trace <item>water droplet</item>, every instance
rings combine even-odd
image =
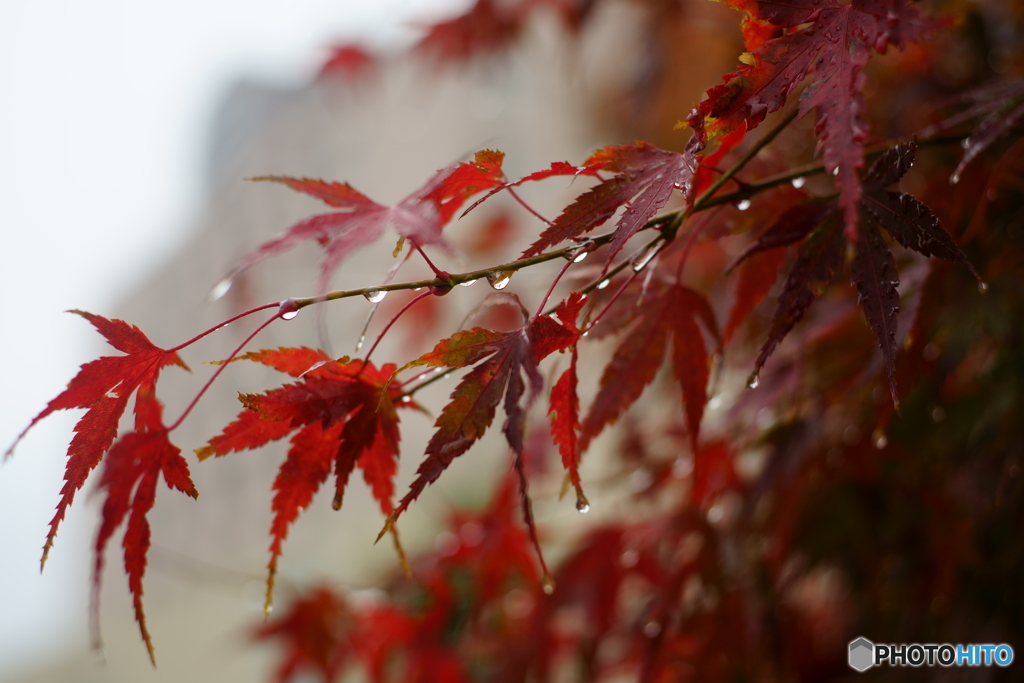
[[[983,281],[982,281],[978,283],[978,291],[983,294],[987,292],[989,288],[987,284]]]
[[[280,302],[278,313],[279,317],[285,320],[289,320],[293,319],[297,316],[299,309],[295,299],[290,298]]]
[[[548,595],[554,594],[555,589],[555,583],[553,578],[549,575],[545,575],[543,578],[542,583],[543,592]]]
[[[880,428],[875,430],[873,434],[873,440],[875,448],[880,450],[885,448],[888,443],[887,437]]]
[[[379,303],[385,298],[388,292],[384,290],[376,289],[369,289],[364,292],[363,296],[371,303]]]
[[[469,280],[459,283],[459,285],[465,287],[469,287],[476,283],[478,279],[471,279],[473,280]]]
[[[589,512],[591,508],[589,504],[585,498],[580,498],[577,500],[576,507],[577,511],[581,514],[585,514]]]
[[[744,199],[738,202],[736,206],[739,211],[745,211],[749,209],[751,205],[751,201],[748,199]]]
[[[944,409],[939,405],[932,410],[931,415],[932,420],[937,423],[942,421],[945,417],[946,413]]]
[[[793,187],[798,189],[803,187],[807,180],[803,177],[797,177],[790,182]]]
[[[952,184],[958,184],[960,181],[960,174],[958,173],[954,173],[952,177],[951,175],[950,182]]]
[[[644,635],[649,638],[655,638],[660,634],[661,630],[661,626],[658,622],[652,621],[646,624],[643,629]]]
[[[622,566],[627,568],[636,566],[639,561],[639,554],[637,550],[633,549],[627,549],[620,557],[620,562]]]
[[[658,250],[657,246],[653,246],[647,249],[632,260],[632,268],[634,272],[638,272],[644,269],[657,254],[659,250]]]
[[[759,379],[758,375],[754,374],[748,378],[747,385],[748,388],[755,389],[759,386]]]
[[[590,252],[585,250],[577,254],[573,260],[574,263],[579,263],[586,259]]]
[[[362,334],[359,339],[356,345],[355,350],[357,352],[359,352],[363,346],[365,342],[366,336],[365,334]]]
[[[231,278],[225,278],[216,284],[211,290],[208,296],[209,301],[212,302],[219,300],[229,291],[232,285],[232,281]]]
[[[832,174],[834,176],[838,176],[840,170],[838,166],[837,167],[833,169]]]
[[[487,279],[491,287],[496,290],[502,290],[507,286],[512,276],[514,271],[507,271],[493,271],[486,276]]]
[[[604,280],[600,281],[596,287],[598,290],[602,290],[606,288],[607,288],[610,283],[610,279],[606,278]]]
[[[963,138],[965,139],[961,140],[960,144],[963,149],[967,149],[970,145],[970,141],[969,138]]]

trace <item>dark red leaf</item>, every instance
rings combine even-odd
[[[638,320],[622,341],[602,375],[599,391],[582,425],[580,449],[584,451],[592,439],[608,425],[613,423],[638,399],[646,385],[652,381],[663,359],[666,341],[671,337],[673,344],[673,371],[682,388],[690,436],[695,449],[706,398],[706,386],[710,368],[710,358],[697,322],[698,318],[708,331],[718,336],[713,314],[705,297],[694,290],[678,285],[671,285],[647,294],[637,313]]]
[[[812,302],[829,283],[835,271],[842,263],[844,242],[841,229],[832,217],[813,234],[801,248],[797,259],[790,271],[772,318],[768,336],[759,353],[749,383],[755,384],[761,368],[778,344],[804,315]]]
[[[852,278],[858,290],[858,297],[867,322],[878,338],[894,406],[899,410],[895,370],[897,319],[900,303],[897,287],[899,283],[895,260],[878,231],[870,228],[862,228],[851,270]]]
[[[890,44],[900,47],[924,37],[935,25],[906,0],[796,0],[784,3],[773,0],[728,0],[731,6],[748,11],[755,18],[783,30],[781,35],[763,41],[763,31],[750,31],[757,46],[752,49],[750,62],[724,77],[726,83],[712,88],[689,119],[697,137],[736,130],[743,125],[753,129],[768,114],[780,110],[790,94],[812,70],[812,81],[800,104],[801,115],[817,109],[816,129],[822,144],[826,169],[835,173],[845,217],[845,231],[852,241],[856,239],[857,203],[860,198],[859,170],[863,165],[862,147],[868,131],[861,117],[864,110],[862,70],[867,61],[869,48],[884,53]]]
[[[549,316],[538,316],[516,331],[504,333],[477,328],[459,332],[437,344],[434,349],[404,367],[422,365],[457,368],[476,365],[459,383],[451,395],[451,399],[435,422],[436,431],[427,446],[426,455],[409,490],[389,518],[385,531],[419,495],[427,485],[434,482],[456,457],[466,452],[489,428],[503,395],[506,419],[502,429],[507,441],[518,458],[522,456],[526,413],[544,385],[537,365],[547,354],[568,348],[580,334],[574,326],[561,325]],[[582,295],[574,294],[558,308],[562,314],[575,316],[582,304]],[[523,307],[516,296],[514,302]]]
[[[580,237],[605,222],[624,204],[628,207],[616,225],[615,233],[607,258],[609,262],[633,235],[642,228],[655,213],[665,205],[674,190],[679,190],[687,202],[692,201],[694,177],[697,165],[696,155],[703,148],[692,139],[683,154],[662,150],[647,143],[609,147],[594,153],[583,166],[592,171],[605,170],[616,172],[615,176],[579,196],[524,253],[523,257],[533,256],[565,240]]]

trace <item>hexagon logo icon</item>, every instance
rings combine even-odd
[[[849,643],[848,658],[848,662],[850,667],[859,672],[864,672],[873,665],[874,644],[865,638],[860,637]]]

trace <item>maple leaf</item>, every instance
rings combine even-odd
[[[401,384],[390,381],[396,367],[390,364],[377,368],[371,363],[350,359],[331,360],[322,352],[302,347],[258,351],[240,357],[267,365],[302,380],[261,394],[242,394],[239,399],[247,408],[205,447],[196,450],[200,459],[258,447],[293,433],[291,446],[275,480],[267,597],[269,607],[282,546],[291,525],[326,480],[333,468],[336,480],[333,508],[340,509],[345,489],[352,472],[358,466],[384,514],[391,513],[399,444],[398,417],[394,400],[402,393]],[[414,407],[413,402],[399,402],[397,406]]]
[[[326,250],[321,264],[318,286],[321,292],[327,291],[333,271],[356,249],[371,244],[381,237],[388,226],[393,226],[400,236],[419,246],[434,245],[450,251],[450,246],[441,233],[443,227],[467,199],[474,194],[501,185],[504,179],[500,166],[504,155],[500,152],[486,150],[476,153],[475,161],[440,170],[421,187],[392,207],[379,204],[345,183],[281,176],[256,177],[252,180],[277,182],[318,199],[340,211],[313,216],[297,223],[280,236],[264,243],[237,265],[229,276],[229,280],[267,257],[287,250],[304,241],[315,240]]]
[[[712,310],[705,296],[680,284],[662,285],[648,289],[642,306],[636,306],[636,319],[603,372],[598,393],[582,425],[580,451],[585,450],[591,440],[608,425],[614,423],[640,396],[644,389],[653,379],[662,362],[668,340],[672,339],[672,361],[673,371],[682,388],[686,416],[692,445],[696,451],[700,424],[706,401],[706,387],[710,372],[710,358],[697,320],[717,339],[718,333]]]
[[[867,128],[862,118],[865,107],[862,89],[870,49],[883,54],[890,44],[901,48],[926,36],[938,23],[924,17],[908,0],[788,0],[725,0],[730,6],[747,11],[758,22],[744,28],[750,52],[738,70],[723,77],[726,82],[709,90],[706,97],[691,114],[688,120],[698,138],[739,129],[743,124],[752,129],[770,113],[777,111],[810,71],[814,75],[799,104],[800,114],[817,111],[815,128],[820,140],[826,170],[836,175],[847,238],[855,241],[861,190],[859,173],[864,164],[862,147],[867,138]],[[766,38],[766,24],[784,31],[778,37]]]
[[[418,468],[416,478],[389,518],[385,532],[429,484],[434,482],[455,458],[467,451],[489,428],[503,396],[506,419],[502,429],[508,443],[518,458],[522,455],[526,414],[544,384],[539,371],[539,362],[550,353],[566,349],[579,335],[575,325],[560,324],[546,314],[531,319],[515,295],[510,295],[528,321],[523,327],[509,332],[498,332],[477,327],[461,331],[438,343],[435,348],[402,368],[421,366],[460,368],[476,365],[459,383],[451,395],[451,401],[435,421],[436,431],[427,446],[425,459]],[[579,310],[582,300],[561,310]]]
[[[119,421],[132,394],[139,389],[134,410],[136,417],[136,430],[141,430],[148,422],[151,412],[158,407],[155,397],[155,386],[161,369],[172,364],[188,369],[177,353],[166,351],[152,344],[140,329],[121,320],[111,319],[78,310],[70,311],[85,318],[117,349],[128,355],[122,356],[106,356],[82,365],[78,374],[70,381],[66,390],[49,402],[44,410],[36,416],[7,451],[6,457],[11,456],[17,444],[35,424],[56,411],[85,407],[87,411],[74,427],[75,435],[70,444],[61,495],[43,550],[40,566],[44,566],[59,526],[75,496],[116,438]]]
[[[356,652],[357,637],[355,615],[341,596],[326,586],[320,586],[312,589],[291,603],[285,613],[254,630],[253,637],[259,640],[278,639],[287,652],[276,671],[276,683],[286,683],[301,676],[306,671],[313,671],[320,675],[325,683],[330,683],[338,679],[351,655]]]
[[[897,288],[899,281],[895,260],[878,229],[883,228],[900,245],[929,257],[935,256],[963,264],[978,278],[974,268],[928,207],[907,193],[890,191],[885,188],[899,180],[911,167],[917,144],[911,141],[892,148],[880,156],[864,175],[855,255],[851,264],[851,274],[865,318],[879,340],[886,374],[894,406],[899,407],[895,367],[897,320],[900,302]],[[793,243],[820,225],[803,245],[784,286],[765,342],[755,362],[750,382],[754,384],[761,367],[780,341],[804,315],[812,302],[831,280],[834,272],[843,262],[843,232],[836,227],[834,209],[814,204],[792,209],[787,215],[790,220],[780,220],[740,256],[741,260],[761,251]]]
[[[127,433],[112,446],[107,454],[99,485],[106,493],[101,515],[101,522],[96,541],[93,581],[93,609],[98,612],[98,599],[104,564],[104,551],[113,533],[128,518],[123,544],[125,565],[136,618],[151,661],[155,667],[155,652],[147,627],[142,602],[144,577],[150,540],[150,528],[146,516],[155,503],[156,489],[161,474],[169,488],[176,489],[194,498],[199,496],[190,477],[188,466],[179,449],[170,442],[159,418],[159,404],[155,405],[147,421],[146,430]],[[140,401],[148,389],[144,388],[140,390]],[[143,400],[155,402],[155,397],[147,397]]]
[[[588,172],[609,171],[617,174],[582,194],[559,215],[555,220],[523,254],[522,258],[534,256],[567,239],[575,239],[591,231],[606,221],[622,206],[628,206],[617,223],[607,258],[609,263],[630,238],[640,230],[655,213],[665,205],[673,192],[679,190],[687,204],[692,203],[694,178],[697,168],[697,154],[704,146],[693,136],[683,153],[663,150],[644,142],[628,145],[607,147],[594,153],[583,165]]]

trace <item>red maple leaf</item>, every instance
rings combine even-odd
[[[87,412],[74,427],[75,435],[68,449],[68,458],[61,495],[43,550],[41,565],[45,563],[60,524],[78,491],[111,446],[117,434],[118,423],[133,392],[139,389],[134,410],[136,417],[135,429],[140,432],[150,423],[153,411],[160,412],[155,396],[155,385],[162,367],[173,364],[188,369],[177,353],[166,351],[152,344],[139,328],[117,319],[111,320],[83,311],[72,311],[89,320],[110,344],[128,355],[103,357],[83,365],[66,390],[49,402],[45,409],[33,419],[6,453],[9,458],[17,444],[36,423],[58,410],[86,408]]]
[[[253,637],[259,640],[277,639],[287,651],[276,671],[276,683],[286,683],[310,671],[317,673],[325,683],[331,683],[339,677],[352,654],[357,651],[356,615],[352,611],[344,599],[328,587],[315,587],[291,603],[286,612],[255,630]]]
[[[710,372],[710,358],[697,320],[717,339],[718,333],[712,310],[705,296],[679,284],[659,284],[647,290],[642,306],[635,306],[635,320],[603,372],[598,393],[582,425],[580,449],[584,451],[592,439],[608,425],[614,423],[640,396],[644,389],[653,379],[662,362],[668,340],[672,339],[672,362],[674,374],[681,385],[691,442],[695,451],[706,399],[706,387]]]
[[[387,529],[430,483],[434,482],[455,458],[467,451],[489,428],[503,396],[506,419],[502,430],[518,461],[522,455],[526,412],[544,385],[538,363],[548,354],[568,348],[577,339],[579,332],[573,323],[582,301],[578,296],[558,310],[563,312],[572,311],[572,322],[561,324],[545,314],[531,319],[515,295],[510,295],[528,322],[512,332],[498,332],[477,327],[461,331],[437,344],[433,350],[406,365],[403,369],[420,365],[456,368],[476,365],[460,382],[452,393],[450,401],[435,422],[436,431],[427,446],[426,457],[417,470],[417,476],[389,519]]]
[[[123,544],[125,566],[137,621],[151,660],[155,667],[155,656],[143,609],[143,582],[150,543],[150,528],[146,516],[155,503],[156,490],[161,474],[169,488],[177,489],[194,498],[199,496],[190,477],[188,466],[179,449],[170,442],[160,418],[160,408],[154,396],[147,396],[148,388],[142,388],[137,401],[153,402],[142,430],[127,433],[111,447],[107,455],[99,486],[106,491],[100,528],[96,539],[93,582],[93,609],[98,612],[98,600],[106,545],[117,528],[128,518]]]
[[[390,364],[380,368],[360,360],[331,360],[323,352],[305,348],[281,348],[250,353],[240,358],[259,362],[296,377],[302,381],[258,394],[244,394],[239,397],[246,409],[205,447],[196,450],[200,459],[258,447],[293,433],[291,446],[275,480],[267,597],[269,606],[282,545],[292,524],[333,470],[336,478],[335,509],[340,509],[345,488],[353,471],[358,465],[385,515],[391,513],[399,444],[398,418],[395,401],[403,390],[398,382],[389,382],[396,367]],[[414,407],[413,402],[398,402],[397,406]]]
[[[617,223],[607,258],[609,262],[633,235],[643,227],[651,217],[666,204],[674,191],[679,191],[687,203],[692,202],[694,177],[697,169],[697,154],[704,145],[694,136],[682,154],[657,148],[645,142],[605,148],[594,153],[584,164],[583,169],[591,174],[601,171],[610,171],[616,174],[582,194],[570,204],[523,254],[523,258],[534,256],[565,240],[578,238],[604,223],[622,206],[628,206]]]
[[[477,153],[474,161],[441,170],[424,185],[392,207],[380,205],[345,183],[281,176],[267,176],[252,179],[282,183],[297,191],[312,196],[341,211],[313,216],[297,223],[280,236],[264,243],[237,265],[228,278],[233,278],[243,271],[270,256],[287,250],[304,241],[315,240],[325,249],[318,285],[321,292],[327,291],[332,273],[352,252],[379,239],[390,224],[400,236],[419,246],[434,245],[450,251],[448,243],[441,235],[442,228],[469,197],[476,193],[499,186],[505,180],[500,166],[504,155],[500,152],[485,150]]]
[[[745,22],[745,37],[748,41],[748,60],[736,71],[723,77],[726,83],[714,87],[688,118],[696,137],[735,130],[744,125],[753,129],[768,114],[777,111],[810,71],[813,78],[800,103],[800,115],[817,110],[816,131],[821,142],[826,170],[835,174],[845,218],[845,231],[850,240],[856,240],[857,206],[861,193],[859,170],[864,166],[862,147],[867,138],[867,128],[862,118],[865,107],[862,88],[870,48],[883,54],[890,44],[900,48],[927,35],[938,23],[926,18],[906,0],[787,0],[727,0],[728,5],[747,11],[757,22]],[[768,25],[782,32],[775,38]]]

